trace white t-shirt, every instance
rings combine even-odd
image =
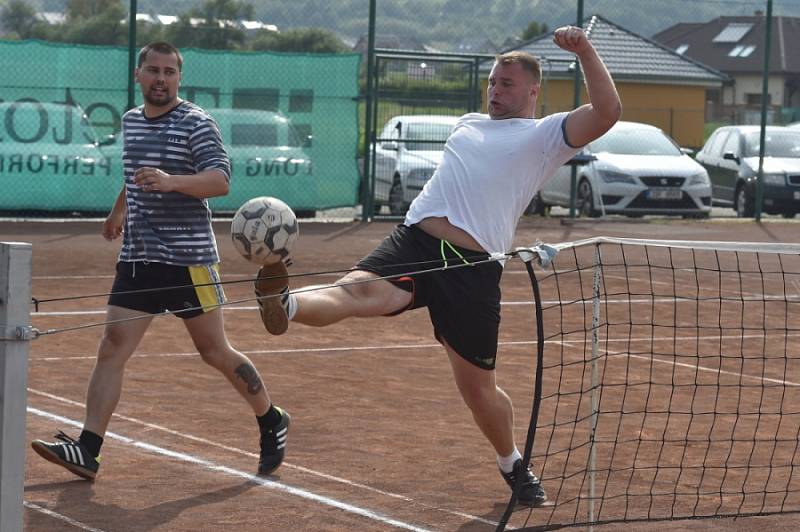
[[[487,114],[470,113],[460,118],[446,143],[441,163],[418,197],[411,204],[404,223],[409,226],[429,217],[447,217],[451,223],[467,232],[489,253],[510,251],[518,221],[530,201],[545,181],[561,166],[574,156],[580,149],[567,144],[563,127],[568,113],[557,113],[541,119],[529,119],[519,118],[492,120]]]

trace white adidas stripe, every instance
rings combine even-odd
[[[62,444],[65,454],[65,459],[70,462],[84,466],[86,466],[80,449],[78,446],[71,444]]]

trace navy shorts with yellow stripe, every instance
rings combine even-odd
[[[152,314],[156,314],[168,311],[183,319],[193,318],[218,307],[225,302],[225,296],[220,281],[218,264],[191,266],[179,266],[155,262],[121,262],[116,264],[116,274],[108,304],[120,307]]]

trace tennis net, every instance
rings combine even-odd
[[[601,237],[553,246],[559,250],[550,268],[535,271],[528,265],[537,305],[539,343],[534,401],[525,454],[546,488],[553,506],[534,509],[525,525],[548,529],[597,524],[800,512],[800,372],[800,245],[634,240]],[[514,504],[512,499],[498,529],[502,529]]]

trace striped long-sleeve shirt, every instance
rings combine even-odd
[[[184,101],[164,115],[153,118],[145,118],[143,106],[128,111],[123,118],[123,161],[126,191],[127,216],[120,261],[152,261],[182,266],[201,265],[219,262],[217,246],[211,223],[211,214],[207,201],[177,192],[146,192],[133,182],[134,172],[141,167],[153,167],[174,175],[190,175],[212,169],[220,170],[230,180],[230,160],[223,146],[218,126],[212,117],[196,105]]]

